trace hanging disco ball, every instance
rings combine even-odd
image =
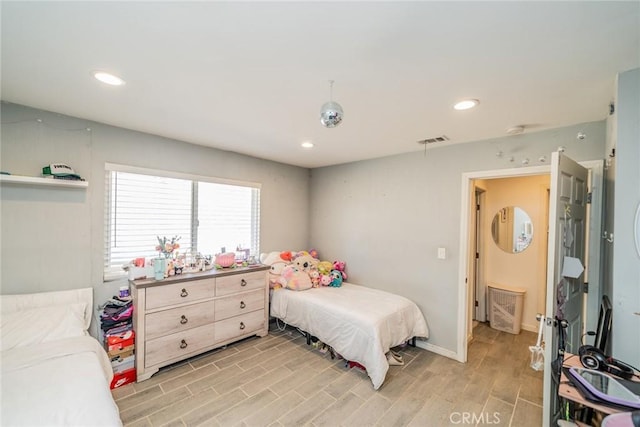
[[[322,105],[320,113],[320,121],[323,126],[329,128],[334,128],[342,122],[344,115],[342,107],[338,103],[330,101]]]

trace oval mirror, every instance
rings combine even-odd
[[[492,236],[494,241],[499,248],[508,253],[519,253],[525,250],[531,243],[533,236],[533,225],[530,217],[524,210],[518,207],[510,206],[500,209],[493,218],[491,229]]]

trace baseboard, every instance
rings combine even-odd
[[[531,325],[521,324],[521,329],[524,330],[536,333],[538,333],[539,325]]]
[[[429,351],[458,361],[458,357],[457,353],[447,349],[425,342],[419,341],[421,340],[416,340],[416,346]]]

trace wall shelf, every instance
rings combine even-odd
[[[0,184],[4,185],[8,184],[13,185],[40,186],[45,187],[62,187],[83,189],[88,187],[88,181],[78,181],[58,179],[12,175],[0,175]]]

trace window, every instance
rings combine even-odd
[[[259,218],[260,190],[258,184],[244,183],[205,177],[200,177],[106,164],[105,239],[104,278],[108,280],[124,275],[122,265],[138,257],[157,257],[155,247],[158,243],[157,237],[179,237],[180,253],[213,255],[223,250],[234,251],[239,248],[249,249],[251,255],[259,254]]]

